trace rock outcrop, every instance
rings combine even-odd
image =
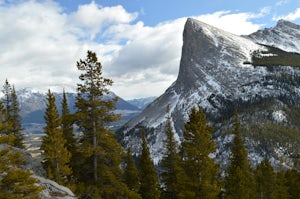
[[[18,152],[20,153],[22,158],[25,162],[22,166],[23,169],[28,170],[32,172],[32,177],[38,179],[39,182],[37,184],[42,187],[43,187],[43,191],[40,194],[41,199],[75,199],[77,198],[71,190],[66,187],[60,185],[53,181],[46,178],[45,176],[45,172],[42,167],[41,163],[37,162],[36,160],[32,158],[30,154],[24,150],[16,148],[10,147],[12,153],[13,152]],[[4,144],[0,144],[0,151],[8,147],[8,145]]]

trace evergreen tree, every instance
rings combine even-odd
[[[88,51],[86,60],[77,61],[77,69],[83,72],[78,78],[83,82],[77,86],[78,94],[76,100],[76,105],[77,111],[75,115],[76,117],[76,123],[83,134],[80,140],[80,144],[79,149],[82,156],[81,169],[79,172],[79,180],[82,184],[80,192],[84,193],[89,197],[115,198],[126,197],[133,194],[122,180],[122,171],[120,168],[121,160],[123,153],[123,149],[116,140],[113,134],[109,128],[109,123],[119,120],[120,116],[115,114],[112,110],[114,109],[117,98],[110,100],[106,100],[102,97],[110,92],[107,87],[112,85],[112,80],[102,77],[102,66],[94,52]]]
[[[44,118],[45,118],[46,125],[44,128],[45,135],[42,140],[41,150],[44,152],[42,154],[44,158],[43,162],[45,170],[46,170],[48,178],[55,181],[60,184],[66,184],[67,177],[71,174],[71,170],[68,164],[70,160],[71,155],[65,146],[66,142],[63,136],[62,130],[60,126],[61,124],[60,116],[55,103],[55,98],[49,89],[47,96],[47,105],[45,114]]]
[[[179,148],[178,144],[174,137],[174,133],[173,131],[169,105],[167,108],[167,120],[165,130],[166,138],[164,141],[164,145],[165,151],[160,166],[162,171],[161,172],[161,182],[163,186],[163,191],[161,194],[161,198],[165,198],[174,199],[180,198],[179,194],[182,187],[181,186],[182,182],[184,178],[184,172],[180,164],[180,157],[178,152]]]
[[[290,197],[288,198],[295,199],[300,199],[300,154],[297,154],[294,158],[294,164],[292,169],[287,171],[285,174],[285,179],[286,177],[287,183],[286,184],[288,189],[288,193]]]
[[[5,199],[35,199],[39,198],[39,193],[43,189],[35,184],[39,181],[31,177],[31,173],[21,168],[21,165],[25,163],[21,156],[20,152],[15,151],[11,148],[15,141],[15,136],[11,134],[7,135],[2,133],[5,129],[6,125],[3,118],[7,118],[5,117],[6,112],[1,101],[0,104],[0,144],[6,144],[1,146],[0,153],[0,198]]]
[[[65,145],[67,149],[71,154],[75,154],[76,152],[76,141],[77,143],[74,133],[72,117],[68,106],[68,103],[65,91],[63,91],[62,109],[61,118],[61,126],[63,134],[64,139],[66,140],[66,144]]]
[[[78,169],[76,167],[79,157],[80,159],[77,149],[77,141],[74,134],[73,123],[73,117],[70,112],[68,105],[67,97],[65,91],[63,91],[62,109],[61,118],[61,125],[63,136],[66,141],[65,146],[67,150],[71,153],[70,163],[69,164],[73,172],[73,175],[77,176],[74,172]],[[71,177],[70,175],[69,181],[72,181]],[[74,181],[74,176],[72,177]]]
[[[128,148],[126,156],[126,162],[125,160],[126,168],[125,166],[123,177],[124,181],[128,187],[131,191],[138,192],[139,190],[140,183],[139,180],[138,171],[135,165],[135,163],[131,153],[131,149],[129,148]]]
[[[24,147],[23,143],[24,139],[23,135],[21,131],[23,130],[22,125],[22,123],[20,113],[20,106],[17,97],[16,92],[14,86],[12,87],[11,98],[12,102],[11,109],[11,121],[12,133],[16,138],[14,144],[14,146],[20,148],[24,148]]]
[[[241,136],[240,124],[239,122],[237,110],[235,108],[234,115],[234,138],[233,143],[231,149],[230,165],[228,167],[226,171],[225,184],[225,198],[232,199],[237,199],[241,198],[241,196],[245,199],[249,199],[253,197],[254,193],[253,189],[254,185],[254,180],[253,175],[250,164],[248,160],[248,155],[243,143]]]
[[[280,169],[276,174],[276,183],[274,191],[275,193],[275,198],[278,199],[285,199],[292,198],[289,194],[288,185],[287,187],[288,182],[285,176],[285,171],[283,171],[280,167]]]
[[[7,79],[6,79],[5,83],[3,87],[3,90],[2,91],[4,95],[3,100],[3,105],[6,112],[6,116],[7,116],[6,120],[10,120],[11,119],[10,117],[11,105],[12,101],[11,96],[12,88],[10,84]]]
[[[288,194],[290,199],[300,199],[300,173],[296,171],[298,170],[293,169],[288,171],[287,171],[285,175],[287,188],[288,188]]]
[[[256,195],[258,199],[275,199],[276,179],[275,173],[273,168],[271,164],[268,159],[264,159],[257,167],[254,173],[255,174],[256,184]]]
[[[198,110],[194,107],[193,107],[189,116],[189,121],[184,125],[185,129],[183,133],[182,151],[183,159],[183,164],[188,180],[183,189],[189,194],[185,197],[196,198],[203,198],[207,199],[212,198],[217,198],[221,190],[219,180],[219,165],[215,163],[213,158],[209,155],[215,152],[216,148],[214,142],[211,138],[213,132],[213,128],[207,124],[205,116],[203,109],[199,107]]]
[[[6,127],[4,133],[8,135],[8,134],[12,134],[15,138],[13,146],[16,147],[20,148],[24,148],[23,142],[24,138],[21,131],[23,130],[21,122],[21,118],[19,113],[20,111],[19,104],[14,86],[12,87],[9,83],[7,79],[3,87],[4,101],[3,99],[4,104],[5,114],[4,122],[6,123]]]
[[[31,173],[19,167],[24,163],[21,157],[21,153],[12,151],[11,147],[7,147],[7,148],[0,150],[0,174],[1,172],[0,179],[0,198],[5,199],[36,199],[40,198],[39,193],[43,189],[35,184],[39,181],[36,179],[31,177]]]
[[[158,179],[157,175],[155,171],[154,165],[150,155],[149,148],[148,148],[144,132],[142,132],[142,151],[139,163],[139,173],[140,181],[141,183],[139,192],[143,199],[156,199],[160,198],[160,188]]]

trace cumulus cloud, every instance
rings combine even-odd
[[[93,1],[89,4],[87,4],[79,6],[77,12],[73,13],[71,16],[71,22],[83,28],[85,28],[85,32],[88,28],[90,36],[90,39],[94,39],[97,33],[101,32],[102,29],[110,25],[117,24],[126,24],[131,22],[137,18],[138,14],[136,13],[129,13],[121,6],[120,5],[111,7],[102,7]]]
[[[125,98],[141,97],[159,95],[176,79],[179,68],[182,42],[182,33],[186,18],[180,18],[175,20],[163,22],[154,26],[147,26],[142,21],[138,21],[138,14],[128,12],[121,6],[103,7],[93,2],[79,6],[75,12],[69,14],[64,12],[60,5],[50,1],[23,1],[13,4],[0,3],[0,42],[0,81],[4,83],[6,78],[18,88],[27,87],[32,87],[39,90],[45,90],[49,88],[59,88],[64,87],[75,90],[79,73],[76,68],[76,62],[81,58],[85,58],[87,49],[95,51],[103,65],[104,75],[114,80],[113,91]],[[236,34],[248,34],[257,30],[262,25],[253,23],[251,19],[259,18],[267,13],[267,8],[257,13],[234,13],[230,11],[222,11],[193,17]]]

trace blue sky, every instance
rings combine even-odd
[[[194,16],[216,12],[222,10],[229,10],[236,13],[243,12],[256,12],[262,8],[266,8],[270,9],[270,15],[256,20],[258,22],[264,23],[272,26],[274,23],[273,17],[284,16],[288,13],[292,13],[296,8],[300,6],[300,2],[296,0],[253,0],[251,1],[247,0],[243,1],[239,0],[212,0],[208,1],[200,0],[172,0],[174,1],[166,0],[95,0],[94,2],[105,7],[106,6],[122,5],[128,12],[139,12],[138,20],[144,21],[145,25],[154,26],[162,21],[166,21],[188,16]],[[78,6],[90,2],[85,0],[66,0],[58,1],[57,2],[64,7],[65,11],[70,13],[76,11]]]
[[[18,88],[28,87],[44,92],[49,88],[55,91],[60,91],[64,88],[68,91],[75,91],[79,73],[76,67],[76,61],[85,58],[87,50],[95,51],[103,66],[104,75],[114,80],[114,84],[111,90],[122,97],[128,99],[151,96],[159,96],[175,81],[178,73],[182,43],[182,31],[187,17],[192,17],[235,34],[249,34],[263,28],[275,26],[278,19],[282,18],[300,24],[300,0],[212,0],[208,1],[200,0],[93,0],[0,0],[0,82],[4,82],[6,78]]]

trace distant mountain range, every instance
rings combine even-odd
[[[44,122],[44,116],[47,100],[47,94],[45,93],[33,91],[28,88],[17,90],[17,94],[20,105],[20,114],[22,118],[22,122],[25,133],[39,133],[43,132]],[[116,129],[126,122],[130,119],[139,114],[155,97],[148,98],[144,98],[127,101],[118,96],[118,101],[116,104],[116,108],[115,112],[122,115],[122,120],[114,124],[114,129]],[[76,93],[66,93],[70,111],[73,113],[75,110]],[[60,113],[61,111],[62,93],[54,93],[56,100],[56,104]],[[103,98],[111,99],[117,95],[111,92],[110,94]]]

